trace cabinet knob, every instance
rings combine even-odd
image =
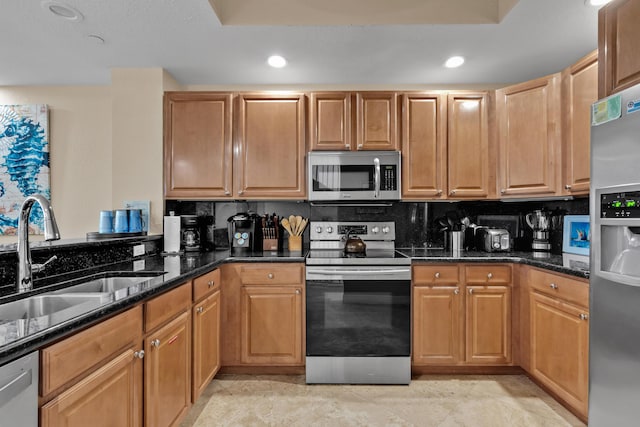
[[[581,313],[579,316],[580,319],[583,320],[588,320],[588,315],[584,313]]]
[[[213,287],[215,283],[212,279],[211,281],[207,281],[209,282],[207,283],[209,288]]]
[[[300,289],[296,289],[295,292],[295,293],[299,295],[300,293],[301,295],[301,293]]]
[[[471,287],[468,291],[468,292],[470,295],[473,294],[473,290]]]
[[[505,194],[506,192],[506,190],[505,189],[501,189],[500,192],[501,194]]]
[[[440,273],[438,272],[436,272],[434,276],[436,277],[434,278],[440,278]]]
[[[459,288],[455,288],[453,293],[456,295],[460,294],[459,293]]]
[[[143,359],[145,354],[144,350],[140,350],[133,353],[135,358]]]
[[[549,285],[551,289],[555,289],[556,290],[558,289],[558,285],[554,283],[552,283]]]
[[[245,192],[243,190],[239,190],[238,193],[238,195],[241,195]]]
[[[231,195],[231,192],[227,190],[225,190],[225,195]]]
[[[272,273],[268,273],[267,277],[270,279],[273,279],[274,278],[274,274]]]
[[[493,275],[491,272],[487,274],[487,279],[491,279],[493,276]]]
[[[152,340],[150,344],[151,344],[152,347],[159,347],[160,343],[160,340],[159,339],[155,339],[153,340]]]
[[[443,191],[444,190],[438,189],[437,192],[438,197],[440,195],[442,195]]]
[[[357,148],[358,146],[358,150],[359,149],[363,148],[363,144],[358,144]]]
[[[454,195],[456,194],[456,190],[451,190],[449,194],[453,196]]]
[[[347,150],[350,149],[350,144],[346,143],[345,142],[345,147]]]
[[[571,185],[567,184],[565,185],[565,189],[570,190],[571,189]]]
[[[198,307],[196,310],[196,312],[200,314],[203,313],[204,310],[203,307]]]

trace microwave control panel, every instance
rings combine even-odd
[[[380,191],[393,191],[397,190],[397,173],[395,165],[381,165],[381,176]]]
[[[640,218],[640,191],[634,191],[632,192],[624,192],[601,194],[601,201],[600,217],[605,219],[628,218]]]

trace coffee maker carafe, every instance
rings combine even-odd
[[[546,257],[550,255],[551,246],[549,239],[550,220],[551,216],[549,212],[542,210],[536,210],[524,216],[528,225],[533,231],[533,236],[532,249],[534,257]]]
[[[181,246],[186,252],[193,251],[200,251],[200,233],[198,219],[196,215],[181,215]]]
[[[259,218],[256,214],[251,213],[238,213],[228,218],[228,233],[231,251],[232,254],[247,252],[258,250],[262,251],[262,240],[261,227],[257,226]]]

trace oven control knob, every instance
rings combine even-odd
[[[389,233],[390,231],[390,227],[388,226],[383,226],[382,228],[382,232],[385,234]]]
[[[333,232],[333,228],[330,226],[326,228],[326,232],[328,233],[332,233]]]
[[[374,226],[373,228],[372,226],[371,232],[374,234],[376,234],[380,232],[380,230],[378,226]]]
[[[322,228],[321,226],[317,226],[315,229],[315,232],[318,234],[322,233]]]

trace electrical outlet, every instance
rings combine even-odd
[[[140,256],[145,254],[145,246],[144,244],[140,244],[133,247],[133,257]]]
[[[143,258],[142,260],[138,260],[133,262],[133,271],[137,271],[144,270],[145,268],[145,261]]]

